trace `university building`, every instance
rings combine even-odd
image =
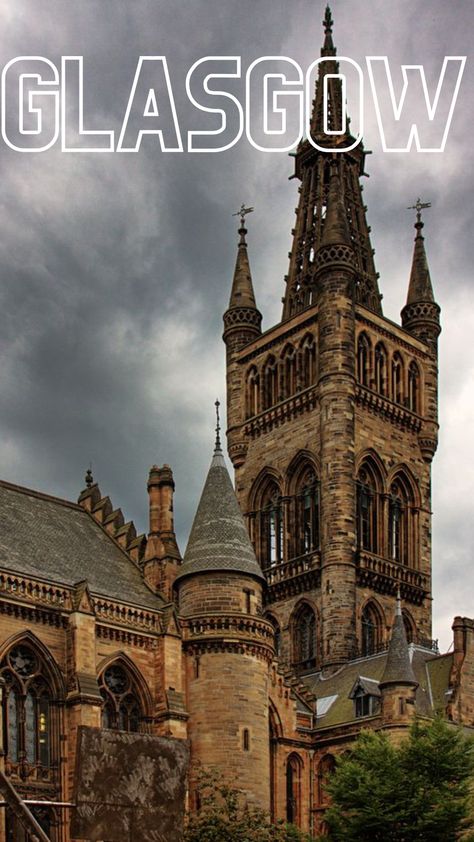
[[[51,805],[74,798],[77,736],[79,725],[190,741],[189,803],[196,807],[196,764],[213,767],[246,793],[249,800],[315,834],[325,834],[326,782],[334,769],[336,756],[348,750],[362,727],[385,730],[400,739],[415,714],[426,718],[439,714],[459,725],[474,727],[474,619],[455,617],[453,650],[443,656],[431,638],[431,465],[437,446],[437,345],[441,311],[435,300],[424,245],[421,203],[417,203],[413,259],[400,325],[384,317],[360,182],[366,161],[362,143],[352,149],[349,128],[337,137],[338,152],[326,151],[329,137],[322,132],[325,74],[328,92],[330,129],[343,123],[330,9],[326,9],[322,55],[328,59],[320,68],[313,108],[312,133],[322,150],[302,140],[294,158],[299,197],[280,322],[263,333],[251,273],[243,211],[229,306],[223,317],[227,359],[227,447],[235,472],[235,491],[225,464],[219,434],[184,558],[177,547],[173,519],[174,479],[170,466],[152,466],[148,479],[149,531],[141,536],[89,474],[77,504],[5,482],[0,482],[0,666],[3,721],[0,789],[8,804],[0,838],[12,842],[31,840],[35,832],[31,812],[51,842],[70,842],[71,808]],[[19,799],[45,801],[25,810]]]

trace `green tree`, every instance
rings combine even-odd
[[[440,719],[429,722],[414,721],[407,738],[395,746],[386,734],[363,730],[351,752],[339,758],[335,772],[327,788],[332,804],[325,815],[333,842],[452,842],[459,839],[472,842],[474,838],[474,828],[472,806],[472,790],[474,770],[474,741],[464,736],[461,730]]]
[[[248,804],[240,791],[219,781],[217,774],[212,770],[201,770],[198,776],[199,810],[188,814],[184,838],[184,842],[310,842],[309,837],[299,831],[297,827],[283,823],[272,824],[267,814],[258,808]]]

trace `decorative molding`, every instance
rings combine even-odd
[[[116,642],[127,644],[139,648],[150,650],[156,650],[158,646],[158,638],[135,633],[124,629],[98,624],[96,626],[96,637],[100,639],[112,640]]]
[[[398,427],[408,429],[418,434],[422,427],[422,419],[417,415],[409,410],[405,407],[395,403],[389,399],[370,389],[359,384],[356,385],[356,403],[372,412],[381,416]]]

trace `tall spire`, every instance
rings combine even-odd
[[[351,242],[347,218],[341,193],[341,186],[336,163],[332,161],[330,179],[327,202],[327,210],[325,223],[322,236],[321,245],[325,246],[330,245],[351,245]]]
[[[331,148],[345,149],[354,142],[349,129],[349,118],[342,126],[343,106],[341,81],[337,77],[339,70],[332,33],[333,21],[329,5],[323,21],[324,40],[320,56],[326,60],[319,65],[310,128],[312,137],[322,149],[317,149],[306,139],[300,142],[295,158],[295,177],[301,181],[290,259],[283,305],[283,320],[287,319],[296,313],[315,304],[318,298],[318,254],[329,218],[328,202],[331,177],[331,161],[337,159],[339,167],[338,187],[338,215],[343,208],[349,237],[354,253],[356,272],[354,291],[355,300],[378,314],[382,313],[380,295],[370,239],[370,230],[366,220],[360,177],[364,175],[365,153],[362,142],[350,151],[331,152]],[[334,131],[344,130],[342,134],[327,135],[324,128]],[[327,97],[326,113],[328,126],[324,125],[325,101]]]

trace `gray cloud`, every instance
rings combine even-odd
[[[163,154],[149,142],[138,155],[67,155],[55,150],[39,155],[22,155],[0,147],[1,284],[0,451],[3,478],[75,499],[82,486],[84,470],[91,458],[102,489],[145,529],[147,469],[155,461],[172,463],[177,481],[176,516],[183,549],[212,448],[213,402],[217,394],[224,400],[224,349],[220,338],[235,256],[236,233],[231,213],[244,200],[256,205],[248,236],[255,284],[266,327],[279,318],[296,192],[287,155],[256,152],[244,139],[230,151],[213,155]],[[370,97],[366,101],[366,146],[373,149],[365,189],[386,314],[396,320],[404,301],[412,251],[412,218],[405,209],[420,193],[434,203],[426,218],[426,236],[433,281],[444,313],[441,346],[441,442],[434,469],[434,540],[435,634],[448,646],[452,613],[472,614],[472,484],[474,403],[471,340],[474,330],[472,279],[472,67],[468,62],[447,148],[443,154],[383,154]],[[242,55],[244,68],[258,55],[291,55],[304,67],[320,54],[322,9],[307,0],[291,4],[264,0],[223,3],[216,0],[159,0],[89,0],[76,5],[63,0],[5,0],[0,43],[3,58],[39,53],[57,62],[62,54],[84,55],[87,123],[90,128],[119,128],[139,54],[167,55],[182,128],[199,127],[201,118],[185,100],[184,78],[193,61],[207,54]],[[338,50],[365,65],[364,55],[387,54],[393,63],[423,62],[434,79],[445,55],[471,54],[472,2],[414,4],[406,0],[390,5],[383,0],[354,0],[349,7],[338,0],[333,5]]]

